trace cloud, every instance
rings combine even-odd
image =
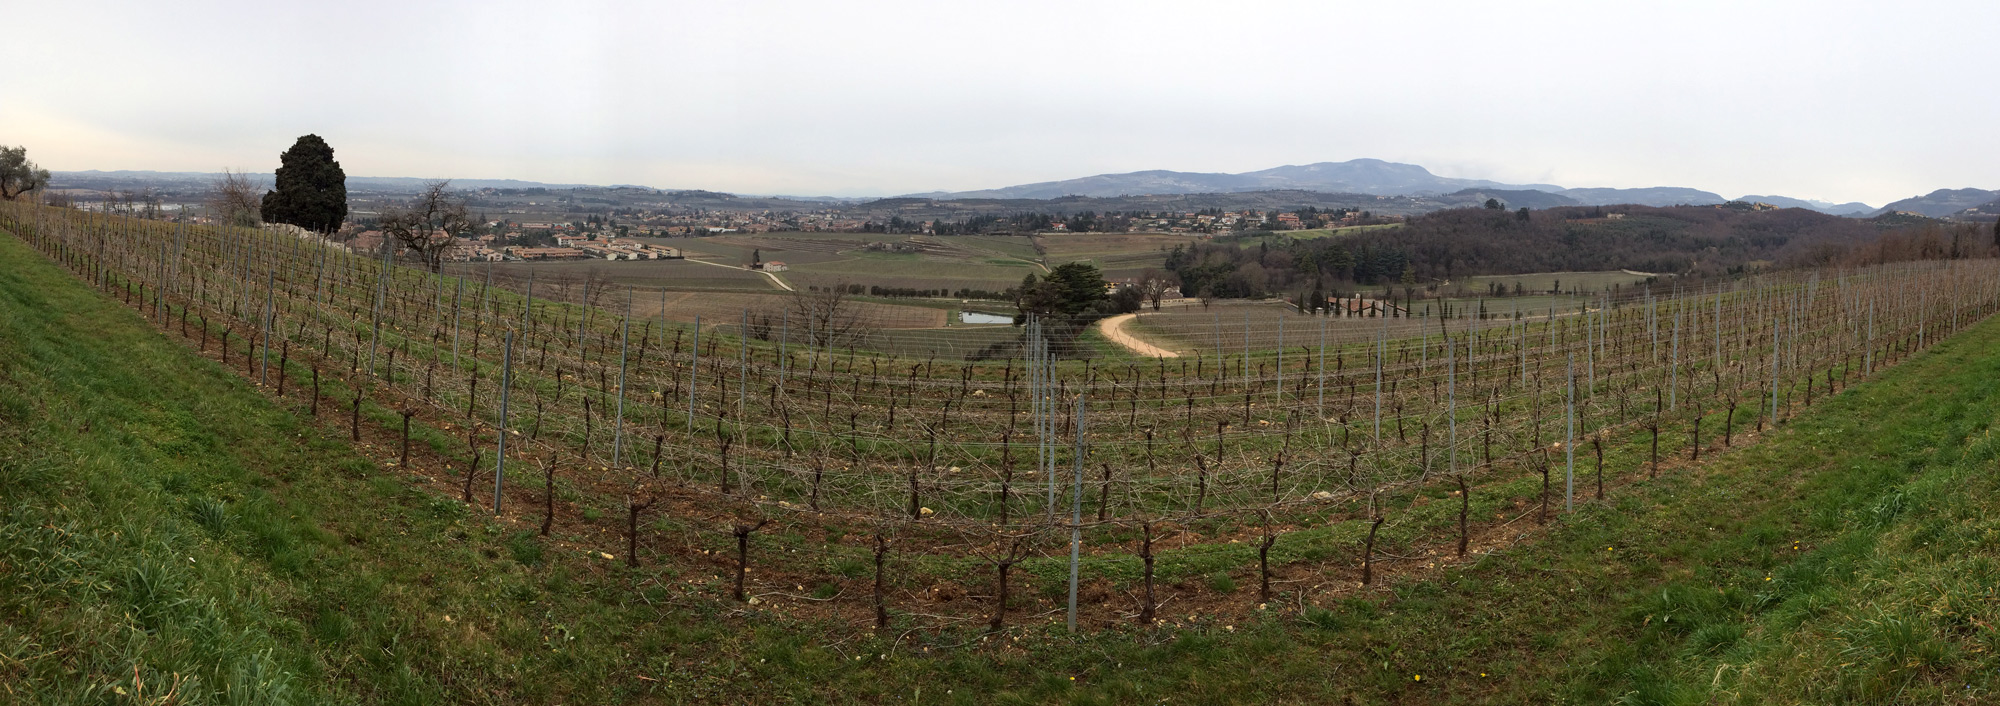
[[[1456,176],[1583,186],[1685,185],[1729,194],[1769,193],[1877,203],[1943,186],[2000,186],[2000,164],[1967,156],[2000,153],[2000,98],[1983,89],[1990,64],[1979,42],[1937,41],[1943,27],[1995,25],[2000,5],[1937,1],[1885,9],[1854,2],[1692,3],[1664,6],[1585,2],[1240,2],[805,3],[801,2],[416,3],[368,1],[335,5],[244,2],[48,4],[12,9],[18,56],[31,56],[39,70],[0,75],[0,142],[24,143],[50,168],[267,169],[297,134],[325,135],[352,174],[481,177],[713,188],[755,193],[877,194],[978,188],[1144,168],[1240,172],[1283,164],[1371,157],[1419,163]]]

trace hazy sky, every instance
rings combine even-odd
[[[1422,164],[1443,175],[1577,186],[1690,186],[1718,192],[1884,202],[1944,187],[2000,188],[2000,59],[1993,40],[2000,4],[1993,2],[1357,2],[598,2],[0,2],[10,67],[0,74],[0,144],[22,144],[47,169],[269,170],[298,134],[325,136],[350,175],[503,178],[795,194],[864,195],[981,188],[1139,169],[1240,172],[1280,165],[1370,157]]]

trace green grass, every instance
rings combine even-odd
[[[1528,294],[1545,293],[1558,286],[1565,292],[1576,289],[1588,292],[1608,292],[1612,286],[1627,287],[1642,286],[1649,277],[1642,274],[1636,275],[1620,270],[1608,271],[1541,273],[1528,274],[1477,276],[1466,278],[1462,286],[1469,291],[1468,297],[1482,295],[1490,284],[1498,284],[1505,287],[1510,295],[1517,284]]]
[[[936,701],[959,703],[1303,702],[1418,703],[1992,703],[2000,678],[2000,526],[1993,422],[2000,417],[2000,325],[1989,321],[1813,408],[1753,446],[1625,488],[1605,504],[1586,503],[1529,541],[1463,568],[1362,593],[1318,591],[1297,607],[1297,582],[1259,618],[1222,626],[1170,604],[1162,614],[1178,628],[1105,630],[1076,637],[1021,609],[1001,648],[968,627],[879,636],[849,624],[799,620],[727,602],[718,583],[684,584],[685,565],[625,569],[485,518],[367,457],[7,238],[0,236],[0,703],[129,703],[175,691],[181,703],[490,703]],[[1189,561],[1177,572],[1230,600],[1255,601],[1254,572]],[[873,570],[865,560],[840,559],[827,576],[864,581]],[[1022,575],[1023,598],[1052,591],[1054,576]],[[830,583],[806,586],[814,597],[838,592]]]
[[[1349,235],[1374,230],[1382,230],[1404,227],[1399,223],[1384,224],[1296,230],[1277,232],[1277,236],[1303,240],[1317,238]],[[1245,238],[1245,242],[1255,242],[1259,238]]]

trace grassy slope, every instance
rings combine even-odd
[[[904,700],[1129,702],[1142,701],[1573,702],[1985,702],[1994,698],[2000,520],[1993,519],[1995,449],[1987,427],[2000,413],[2000,325],[1990,322],[1814,409],[1756,445],[1692,471],[1674,471],[1566,518],[1535,543],[1461,570],[1260,624],[1067,638],[1036,621],[1007,649],[956,646],[966,635],[917,635],[899,646],[844,626],[783,624],[758,612],[736,613],[712,591],[667,592],[672,570],[629,572],[596,559],[552,552],[425,492],[265,398],[239,378],[154,332],[135,314],[93,293],[10,238],[0,237],[0,702],[126,702],[140,690],[157,697],[177,680],[184,703]]]
[[[0,239],[0,454],[0,702],[125,702],[116,693],[160,695],[176,682],[188,703],[440,703],[510,692],[526,700],[611,699],[640,685],[633,672],[666,676],[677,646],[706,639],[702,629],[676,624],[633,636],[616,625],[660,616],[596,597],[617,582],[557,561],[537,562],[534,547],[496,537],[491,525],[421,491],[271,403],[234,375],[153,332],[137,315],[99,297],[7,236]],[[716,683],[719,676],[694,673],[684,678]],[[637,593],[617,585],[620,600]]]

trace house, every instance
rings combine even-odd
[[[520,247],[511,249],[513,254],[525,260],[554,259],[570,259],[587,256],[583,251],[572,248],[553,247],[547,248],[537,248]]]
[[[367,252],[379,250],[385,237],[381,231],[369,230],[358,234],[347,244],[355,252]]]
[[[764,261],[761,268],[764,272],[783,272],[789,269],[785,262],[778,261]]]

